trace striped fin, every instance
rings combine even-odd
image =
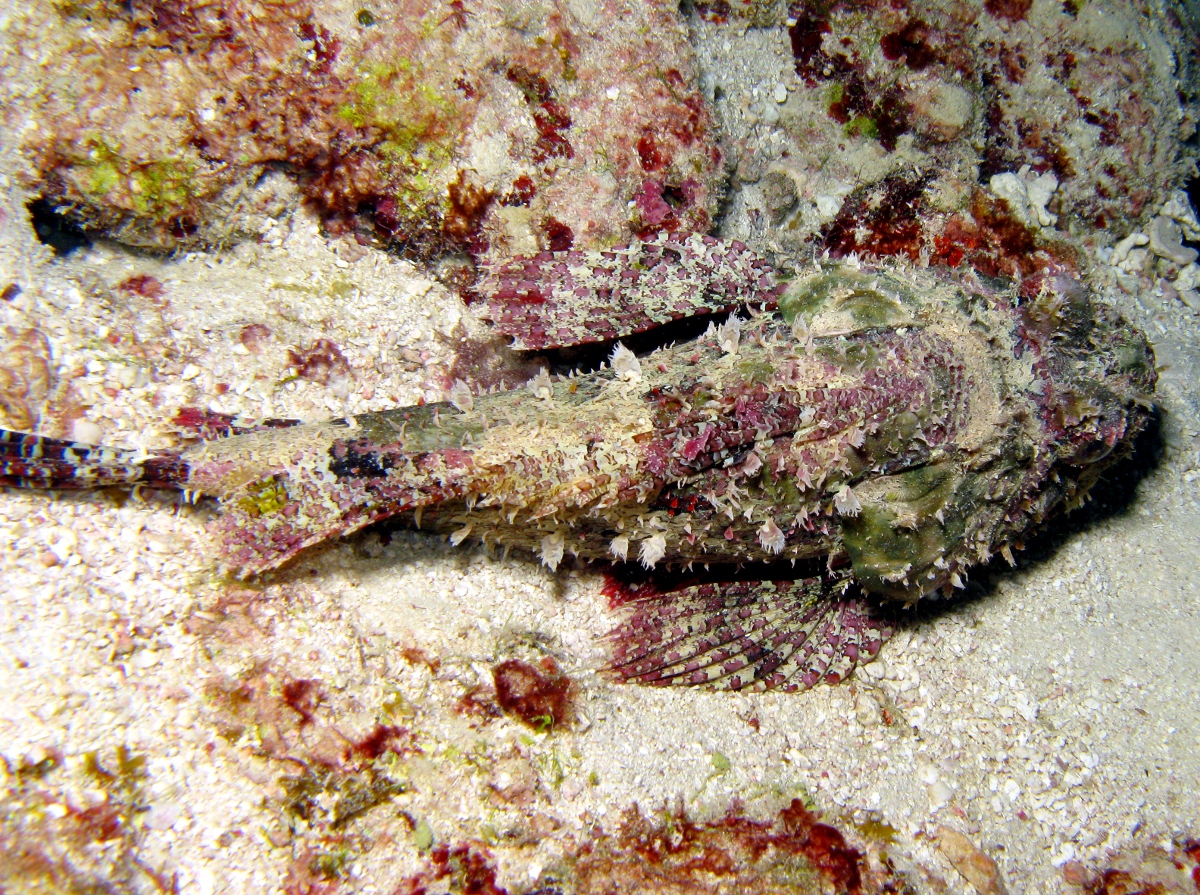
[[[812,578],[793,581],[759,581],[695,585],[671,592],[639,597],[629,604],[633,612],[609,635],[615,645],[609,669],[621,680],[654,685],[688,684],[738,690],[802,690],[821,682],[836,683],[846,678],[858,664],[871,660],[892,632],[890,620],[854,592],[847,594],[826,579]]]
[[[188,465],[174,452],[143,453],[0,429],[0,485],[17,488],[76,490],[143,485],[148,487],[176,489],[184,487]]]

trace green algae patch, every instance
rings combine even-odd
[[[289,497],[284,483],[272,477],[268,479],[249,485],[246,490],[246,495],[238,500],[238,505],[250,516],[257,517],[276,513],[288,504]]]
[[[879,133],[878,125],[872,118],[865,116],[858,116],[843,124],[843,130],[847,137],[860,136],[871,139],[878,139]]]
[[[197,164],[188,158],[170,156],[142,161],[131,156],[129,147],[114,144],[99,135],[86,139],[84,154],[72,157],[74,178],[85,195],[97,201],[104,201],[140,215],[167,216],[184,213],[203,188],[196,182]]]
[[[811,325],[816,321],[829,321],[830,328],[839,329],[848,325],[857,330],[905,324],[913,320],[912,307],[917,303],[904,284],[882,275],[871,275],[842,268],[835,270],[825,270],[798,277],[790,282],[779,300],[779,310],[785,321],[793,324],[798,318]]]

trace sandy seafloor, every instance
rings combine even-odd
[[[851,683],[791,696],[617,686],[596,674],[605,657],[602,636],[617,620],[600,594],[601,574],[585,570],[549,572],[528,559],[500,559],[423,534],[368,535],[313,551],[287,570],[246,588],[217,577],[204,524],[211,510],[161,496],[0,494],[0,749],[8,765],[8,811],[39,787],[48,802],[43,827],[25,820],[24,834],[53,854],[62,805],[89,806],[116,798],[84,771],[89,753],[111,766],[118,745],[145,759],[139,811],[107,847],[117,891],[151,890],[146,868],[175,876],[180,892],[277,892],[320,847],[310,830],[285,828],[278,779],[296,768],[262,753],[262,728],[221,736],[224,708],[213,682],[262,676],[320,681],[319,722],[283,734],[294,753],[335,754],[336,730],[353,739],[385,716],[413,730],[421,750],[401,770],[411,789],[346,825],[344,891],[386,892],[425,865],[414,823],[438,842],[490,840],[502,884],[523,892],[562,856],[563,842],[599,824],[612,830],[627,807],[681,806],[698,819],[720,816],[736,798],[752,816],[767,818],[797,795],[846,827],[873,818],[896,829],[892,858],[917,891],[971,891],[938,844],[939,825],[958,830],[994,859],[1010,892],[1072,892],[1063,868],[1076,860],[1089,869],[1171,851],[1200,830],[1200,318],[1174,297],[1121,291],[1099,274],[1096,285],[1149,335],[1162,366],[1160,456],[1116,509],[1065,522],[1019,557],[1018,569],[993,569],[960,600],[905,627]],[[1,280],[35,284],[1,306],[5,324],[19,331],[36,322],[98,435],[122,446],[171,444],[166,414],[188,403],[261,416],[320,418],[433,398],[431,369],[450,364],[456,326],[470,315],[460,299],[407,261],[324,238],[305,210],[228,250],[155,257],[101,241],[59,259],[35,239],[13,183],[5,182]],[[507,718],[479,720],[455,711],[457,702],[503,656],[554,655],[579,688],[578,719],[571,729],[539,735]],[[248,321],[270,326],[276,348],[326,337],[342,347],[354,376],[327,384],[258,378],[263,361],[236,338]],[[129,320],[148,342],[174,348],[152,374],[104,350],[113,320]],[[151,274],[169,289],[169,307],[113,288],[132,274]],[[62,765],[15,796],[15,768],[60,756]],[[726,71],[728,94],[761,75],[748,71]],[[412,647],[441,662],[434,668],[413,659]]]

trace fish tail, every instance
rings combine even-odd
[[[164,489],[180,490],[185,487],[188,467],[177,452],[156,452],[152,454],[0,429],[0,486],[27,489],[72,490],[141,486]]]

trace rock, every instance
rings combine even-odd
[[[44,62],[21,70],[28,87],[12,97],[12,116],[31,123],[20,138],[30,192],[88,231],[131,245],[166,251],[254,239],[305,201],[336,235],[348,233],[431,260],[466,250],[475,256],[508,251],[500,209],[527,208],[545,250],[566,231],[605,244],[624,241],[645,228],[705,232],[711,228],[724,181],[724,155],[678,3],[661,0],[630,5],[622,16],[609,16],[595,0],[558,5],[539,0],[494,4],[451,4],[447,15],[428,4],[414,3],[410,13],[356,19],[331,0],[315,0],[244,15],[221,3],[202,14],[157,15],[151,7],[103,6],[86,16],[52,5],[26,5],[5,34],[11,42],[36,34]],[[646,192],[662,199],[649,219],[629,201]]]
[[[795,207],[797,200],[797,191],[795,181],[787,174],[778,170],[771,170],[763,180],[762,191],[764,206],[773,224],[779,224]]]
[[[957,138],[973,119],[973,96],[963,87],[936,78],[914,97],[913,110],[917,118],[917,125],[926,135],[939,142],[948,142]]]
[[[1148,229],[1148,239],[1150,251],[1183,267],[1194,262],[1200,254],[1196,249],[1184,246],[1182,242],[1183,233],[1180,224],[1168,217],[1160,215],[1153,219]]]
[[[1177,189],[1160,210],[1160,214],[1176,221],[1181,227],[1184,236],[1191,240],[1200,239],[1200,221],[1190,203],[1186,192]]]
[[[971,883],[981,895],[1004,895],[1007,891],[995,861],[972,843],[966,836],[942,824],[937,830],[939,848],[959,873]]]
[[[73,438],[77,441],[90,444],[98,443],[102,440],[104,433],[103,429],[97,424],[85,418],[80,418],[74,422],[72,429]]]
[[[880,705],[868,692],[860,691],[855,698],[855,715],[860,724],[865,727],[876,726],[880,723],[881,719]]]
[[[953,797],[953,791],[948,784],[943,781],[938,780],[929,786],[928,790],[928,794],[931,806],[935,810],[945,806],[950,802]]]
[[[1057,216],[1047,211],[1046,206],[1058,186],[1058,179],[1050,172],[1035,176],[1027,164],[1018,171],[998,174],[991,177],[989,187],[992,193],[1007,202],[1012,213],[1030,228],[1053,227],[1057,221]]]
[[[1149,242],[1149,237],[1139,232],[1130,234],[1118,242],[1114,247],[1109,260],[1112,265],[1122,267],[1134,247],[1145,245]]]
[[[1089,881],[1090,877],[1085,866],[1080,862],[1076,860],[1072,860],[1065,863],[1062,868],[1063,878],[1069,885],[1082,887]]]
[[[145,816],[144,823],[148,829],[159,831],[166,830],[172,827],[182,814],[182,806],[175,802],[164,802],[152,806]]]

